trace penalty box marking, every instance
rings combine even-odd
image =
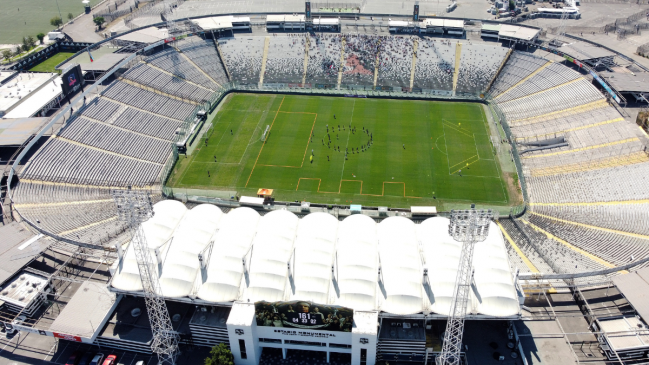
[[[299,178],[298,183],[296,187],[296,191],[298,191],[300,182],[302,180],[319,180],[317,193],[341,194],[342,182],[346,181],[351,182],[361,182],[361,187],[359,195],[370,196],[375,196],[380,197],[385,196],[384,194],[385,188],[385,184],[403,184],[403,197],[408,198],[421,198],[423,197],[409,196],[406,195],[406,186],[405,182],[400,182],[384,181],[382,185],[382,195],[374,194],[362,194],[363,184],[363,180],[348,180],[346,179],[340,180],[339,189],[337,192],[320,191],[321,178]]]

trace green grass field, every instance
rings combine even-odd
[[[450,206],[457,203],[474,202],[483,205],[511,205],[519,201],[511,174],[503,174],[492,149],[489,129],[481,104],[469,103],[282,95],[233,94],[221,106],[212,123],[213,128],[203,135],[188,158],[181,156],[167,184],[182,193],[182,188],[235,191],[240,195],[255,195],[258,188],[275,189],[275,199],[285,201],[302,200],[320,203],[402,207],[422,205]],[[265,127],[270,125],[270,132],[265,144],[260,139]]]
[[[44,72],[56,72],[55,66],[61,62],[74,55],[74,53],[66,52],[60,52],[53,55],[53,56],[30,69],[29,71]]]
[[[50,23],[50,19],[55,16],[59,16],[59,7],[64,23],[68,21],[67,14],[72,13],[74,17],[82,13],[84,10],[81,0],[0,0],[0,44],[16,44],[22,42],[23,37],[30,35],[34,37],[41,31],[46,34],[54,28]],[[94,6],[102,0],[90,0],[90,5]]]

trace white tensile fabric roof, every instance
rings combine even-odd
[[[224,215],[218,207],[205,204],[188,211],[181,202],[163,201],[154,206],[155,216],[143,224],[152,259],[157,261],[154,249],[158,249],[163,260],[159,274],[162,293],[167,297],[188,297],[210,303],[302,300],[345,306],[358,310],[379,310],[398,315],[429,313],[449,315],[461,249],[461,245],[448,235],[449,219],[438,217],[429,218],[419,225],[404,217],[390,217],[377,224],[371,217],[357,214],[340,221],[327,213],[312,213],[301,219],[286,210],[273,211],[261,216],[252,208],[237,208]],[[485,241],[476,244],[473,264],[475,272],[468,313],[499,317],[515,316],[521,312],[502,235],[496,224],[491,223],[489,235]],[[134,254],[130,246],[123,259],[117,264],[111,285],[120,291],[135,292],[143,290]],[[202,251],[208,266],[202,269],[198,257]]]

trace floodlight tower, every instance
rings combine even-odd
[[[475,244],[484,241],[488,234],[490,222],[494,213],[490,210],[476,210],[472,204],[471,210],[451,210],[449,233],[456,241],[462,242],[462,247],[454,291],[453,301],[450,310],[441,353],[436,360],[436,365],[457,365],[461,363],[460,357],[466,312],[473,275],[472,263]]]
[[[160,287],[154,262],[141,224],[153,216],[152,204],[149,196],[146,192],[129,189],[116,189],[111,191],[117,207],[119,219],[128,223],[132,236],[132,243],[145,296],[145,301],[153,336],[151,347],[153,352],[157,354],[160,364],[174,365],[176,352],[178,347],[178,335],[173,329],[171,320]]]

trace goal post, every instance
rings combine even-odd
[[[267,138],[270,126],[271,125],[267,125],[264,131],[261,136],[260,140],[263,142],[265,142]]]

